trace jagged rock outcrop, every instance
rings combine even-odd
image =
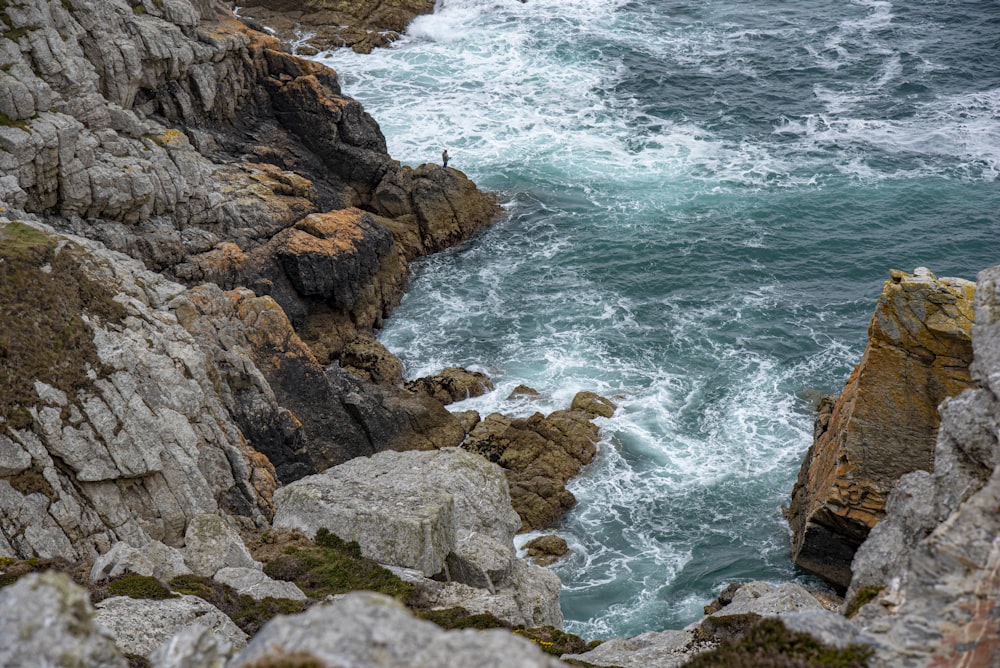
[[[930,271],[919,267],[912,275],[894,270],[884,287],[869,328],[869,341],[863,356],[829,414],[821,413],[817,426],[817,436],[802,465],[787,514],[793,533],[793,559],[798,565],[845,589],[851,580],[850,562],[857,548],[885,513],[886,499],[901,476],[914,470],[932,470],[934,442],[940,420],[937,408],[941,401],[971,386],[968,366],[972,359],[971,335],[973,283],[962,279],[936,278]]]
[[[278,510],[273,521],[276,528],[298,529],[310,537],[323,527],[345,540],[358,541],[363,555],[380,563],[417,571],[424,577],[460,583],[491,594],[510,592],[516,603],[519,618],[531,619],[533,624],[562,624],[558,605],[558,578],[540,567],[528,565],[516,558],[512,539],[521,522],[512,508],[506,481],[500,469],[479,456],[454,448],[429,452],[383,452],[368,458],[358,458],[283,487],[276,494]],[[532,602],[527,593],[542,593],[545,599]],[[454,591],[432,593],[454,599]]]
[[[435,668],[442,666],[477,666],[483,668],[518,666],[526,668],[557,668],[564,665],[556,659],[543,653],[530,642],[503,630],[465,630],[445,632],[433,624],[412,617],[399,603],[389,597],[368,592],[347,594],[330,604],[317,606],[299,615],[277,618],[266,625],[230,664],[231,668],[298,663],[332,668],[344,666]]]
[[[30,574],[12,585],[0,589],[0,665],[9,666],[105,666],[109,668],[126,668],[128,663],[105,628],[94,621],[95,614],[87,592],[73,583],[66,575],[54,573]]]
[[[261,525],[271,516],[274,469],[250,446],[234,420],[210,353],[176,320],[167,303],[185,289],[145,269],[138,262],[77,237],[51,235],[23,223],[7,224],[0,218],[0,247],[4,248],[2,308],[4,312],[3,360],[0,364],[6,382],[0,450],[4,453],[0,481],[0,555],[92,559],[120,540],[139,548],[154,539],[173,546],[183,546],[188,523],[198,515],[224,512],[249,527]],[[51,306],[42,306],[31,296],[48,294]],[[35,323],[29,328],[14,323]]]
[[[294,46],[298,53],[309,55],[346,46],[360,53],[369,53],[373,48],[386,46],[397,38],[417,15],[430,13],[434,8],[434,0],[365,0],[350,2],[336,2],[329,0],[251,0],[248,5],[240,7],[240,15],[253,25],[267,26],[288,46]]]
[[[870,665],[879,668],[894,666],[990,666],[1000,664],[1000,563],[1000,517],[997,512],[1000,499],[1000,266],[979,273],[975,297],[975,323],[971,332],[975,358],[970,370],[978,386],[942,403],[933,472],[913,472],[904,477],[889,499],[887,517],[875,527],[856,555],[848,601],[860,596],[872,601],[862,607],[853,621],[878,641],[878,650]]]
[[[598,414],[579,410],[554,411],[547,417],[538,412],[526,419],[514,418],[496,413],[489,415],[476,425],[461,447],[481,455],[503,467],[509,484],[512,503],[521,520],[520,532],[547,527],[575,504],[576,499],[565,487],[566,483],[594,458],[599,428],[590,420]],[[574,401],[574,405],[589,405],[596,401],[589,395]],[[614,411],[614,405],[604,398],[594,405]]]

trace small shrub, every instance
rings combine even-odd
[[[193,575],[184,575],[173,578],[170,582],[171,588],[178,593],[196,596],[212,604],[229,617],[242,630],[250,636],[254,635],[261,627],[277,615],[296,614],[303,611],[308,606],[305,602],[286,599],[278,599],[269,597],[259,601],[248,595],[240,594],[230,586],[205,577]]]
[[[173,593],[157,579],[152,577],[133,574],[127,574],[108,583],[107,587],[108,593],[114,596],[126,596],[136,599],[162,600],[178,597]]]
[[[874,600],[884,588],[884,586],[868,586],[860,589],[846,606],[844,615],[848,618],[853,618],[862,606]]]

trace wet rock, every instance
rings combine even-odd
[[[520,398],[532,398],[539,397],[540,393],[536,390],[524,384],[519,384],[510,393],[507,398],[508,401]]]
[[[163,644],[182,631],[194,627],[209,629],[218,639],[219,646],[227,643],[237,650],[246,645],[247,637],[226,615],[199,597],[186,595],[175,598],[159,600],[137,599],[123,596],[106,599],[97,604],[96,620],[111,632],[118,647],[125,653],[144,657],[148,657]]]
[[[440,666],[480,666],[484,668],[517,665],[526,668],[554,668],[564,665],[529,642],[505,630],[466,630],[445,632],[435,625],[412,617],[399,603],[385,596],[368,592],[347,594],[329,605],[318,605],[299,615],[277,618],[266,625],[231,663],[232,668],[246,667],[265,664],[279,665],[307,659],[318,666],[330,667],[352,665],[387,668],[404,665],[414,668],[436,668]]]
[[[930,470],[939,419],[937,404],[971,386],[968,366],[972,358],[971,340],[973,283],[960,279],[939,279],[922,267],[912,275],[894,271],[884,288],[869,328],[869,342],[861,361],[852,373],[827,422],[806,457],[794,489],[788,515],[793,532],[793,560],[802,567],[821,576],[840,588],[846,588],[851,578],[850,563],[858,546],[885,513],[886,498],[903,474],[916,470]]]
[[[285,44],[296,48],[297,53],[319,52],[347,46],[360,53],[369,53],[373,48],[387,46],[403,32],[415,16],[433,12],[434,0],[414,0],[368,1],[345,3],[333,6],[319,0],[294,1],[290,0],[252,0],[249,5],[240,8],[240,16],[273,30]]]
[[[612,417],[617,407],[612,401],[593,392],[580,392],[574,396],[571,406],[571,410],[577,411],[582,411],[593,417],[603,417],[608,418]]]
[[[425,394],[439,401],[445,405],[482,395],[493,390],[493,384],[489,377],[484,373],[456,367],[449,367],[434,375],[416,379],[405,384],[406,389],[411,391]]]
[[[73,583],[66,575],[49,572],[40,574],[31,574],[0,590],[0,665],[9,666],[51,665],[104,666],[111,668],[125,668],[128,664],[108,631],[95,621],[88,593]]]
[[[540,566],[549,566],[561,557],[569,553],[569,548],[565,540],[558,536],[554,535],[544,535],[536,538],[525,544],[523,548],[527,550],[527,557]]]
[[[575,497],[565,487],[566,482],[579,473],[581,467],[592,460],[596,452],[598,429],[590,420],[589,415],[582,411],[557,411],[547,416],[537,413],[526,419],[513,418],[494,413],[488,416],[476,426],[462,445],[463,449],[479,454],[503,467],[509,484],[512,503],[521,519],[521,532],[547,527],[575,504]]]
[[[374,384],[395,385],[403,385],[404,369],[401,361],[380,343],[369,336],[353,340],[347,344],[341,354],[340,361],[344,369],[365,378]]]

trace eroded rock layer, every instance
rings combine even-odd
[[[887,496],[902,475],[915,470],[932,471],[935,438],[940,420],[937,407],[945,398],[956,395],[972,385],[968,367],[972,359],[971,334],[975,283],[960,279],[938,278],[921,267],[912,275],[896,271],[885,285],[869,327],[869,341],[862,358],[828,415],[821,413],[816,438],[805,459],[794,489],[788,515],[793,532],[793,559],[798,565],[845,589],[850,582],[850,565],[854,552],[885,513]]]

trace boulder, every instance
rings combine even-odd
[[[486,374],[457,367],[449,367],[434,375],[416,379],[405,384],[406,389],[415,392],[425,394],[439,401],[445,405],[482,395],[493,390],[493,383]]]
[[[680,668],[698,654],[714,647],[715,643],[703,641],[699,642],[692,630],[668,630],[660,632],[652,631],[628,638],[612,638],[602,643],[595,648],[581,654],[566,654],[561,657],[564,661],[580,661],[582,665],[603,666],[619,668]]]
[[[197,576],[212,577],[222,568],[235,567],[260,570],[263,566],[253,559],[239,535],[222,517],[215,515],[200,515],[191,519],[185,534],[185,545],[184,554],[185,562]]]
[[[508,579],[516,559],[512,540],[520,521],[511,507],[506,481],[499,467],[463,450],[451,448],[427,452],[382,452],[367,458],[357,458],[317,475],[306,477],[277,491],[278,508],[273,527],[296,529],[311,537],[322,527],[344,539],[358,542],[364,556],[384,564],[417,570],[427,577],[436,576],[492,591]]]
[[[582,411],[593,417],[603,417],[608,418],[612,417],[617,407],[612,401],[595,393],[584,391],[576,394],[572,401],[571,410],[577,411]]]
[[[904,474],[917,470],[932,470],[934,444],[940,419],[937,408],[941,401],[971,386],[968,366],[972,359],[971,331],[973,318],[972,301],[975,284],[962,279],[939,278],[920,267],[912,275],[894,270],[884,287],[869,328],[869,341],[861,361],[852,373],[834,407],[803,462],[787,514],[793,533],[793,559],[798,566],[821,576],[842,590],[848,586],[851,576],[850,563],[858,546],[884,515],[887,496]]]
[[[512,503],[521,519],[520,531],[530,531],[548,526],[575,504],[575,497],[565,487],[568,480],[577,475],[582,467],[594,458],[599,429],[584,411],[557,411],[547,416],[537,413],[525,419],[513,418],[496,413],[489,415],[476,425],[461,447],[481,455],[503,467],[509,484]]]
[[[214,580],[231,587],[239,594],[247,595],[256,600],[262,600],[268,597],[295,600],[305,600],[306,596],[294,583],[270,578],[259,569],[243,567],[225,567],[218,570],[213,577]]]
[[[95,615],[88,593],[63,574],[49,572],[25,576],[13,584],[0,589],[0,666],[105,666],[109,668],[125,668],[128,664],[107,630],[94,620]]]
[[[233,651],[232,645],[209,628],[198,623],[186,627],[167,640],[149,655],[149,663],[157,668],[224,668]]]
[[[177,576],[191,574],[192,571],[185,562],[183,551],[177,548],[169,547],[158,541],[152,541],[140,548],[135,548],[123,542],[115,543],[110,550],[97,558],[92,567],[90,577],[92,581],[99,582],[129,573],[155,578],[162,581],[168,581]]]
[[[346,666],[432,668],[443,666],[477,666],[483,668],[514,666],[526,668],[556,668],[564,665],[555,658],[547,655],[531,643],[503,629],[444,631],[432,623],[416,619],[400,604],[389,597],[369,592],[358,592],[342,596],[330,604],[318,605],[301,614],[277,618],[268,623],[230,663],[230,668],[270,665],[287,665],[294,662],[331,668]]]
[[[158,600],[138,599],[122,596],[106,599],[97,604],[96,621],[111,632],[117,645],[124,653],[147,657],[181,631],[194,627],[208,629],[218,638],[216,642],[220,645],[228,644],[238,651],[246,645],[247,637],[233,622],[229,617],[207,602],[197,596],[183,595],[176,598]]]
[[[342,352],[340,358],[340,362],[343,368],[364,378],[375,384],[402,386],[404,375],[404,369],[401,361],[379,342],[370,337],[361,337],[348,343]]]

